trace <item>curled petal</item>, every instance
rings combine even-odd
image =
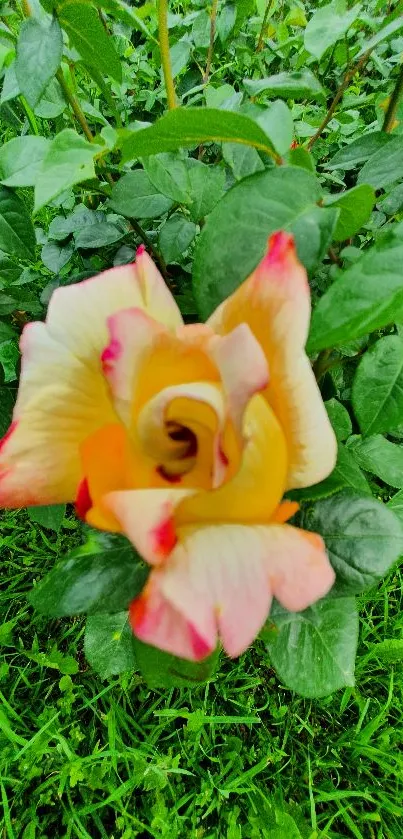
[[[334,468],[336,456],[336,441],[317,384],[304,348],[308,332],[310,315],[310,296],[305,269],[298,261],[292,236],[281,231],[270,236],[268,252],[254,272],[236,292],[218,308],[207,324],[223,336],[242,323],[247,323],[265,353],[270,373],[270,380],[265,395],[279,420],[286,436],[289,458],[287,488],[305,487],[317,482],[327,476]]]

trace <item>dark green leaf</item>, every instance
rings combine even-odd
[[[362,184],[342,193],[331,196],[327,196],[325,202],[326,206],[339,207],[340,213],[334,233],[334,239],[337,241],[343,241],[355,235],[369,219],[375,202],[375,193],[371,186],[366,184]]]
[[[217,17],[217,22],[216,24],[218,37],[223,45],[228,38],[234,27],[236,19],[237,11],[235,4],[226,4],[221,10]]]
[[[269,618],[274,622],[277,632],[267,645],[272,663],[280,679],[290,688],[303,696],[315,698],[325,696],[345,686],[354,686],[354,669],[359,627],[358,615],[354,597],[326,598],[303,612],[290,614],[276,603]]]
[[[17,137],[4,144],[0,149],[0,180],[3,185],[13,187],[25,187],[34,185],[43,160],[51,141],[44,137],[25,135],[27,136]]]
[[[144,678],[150,688],[193,687],[208,682],[214,675],[218,662],[219,654],[218,649],[206,659],[198,662],[193,662],[181,659],[146,644],[134,637],[133,641],[134,645],[136,660]]]
[[[74,208],[73,212],[66,217],[61,215],[55,217],[50,224],[48,234],[49,238],[57,240],[63,240],[73,233],[79,233],[85,226],[92,226],[99,222],[104,221],[106,217],[104,213],[100,211],[95,211],[88,208],[84,204],[79,204]]]
[[[326,164],[326,168],[331,170],[340,169],[348,170],[356,168],[360,164],[366,161],[393,139],[390,135],[380,131],[376,131],[365,135],[357,139],[337,152],[331,160]]]
[[[224,168],[213,166],[208,166],[201,161],[190,158],[187,160],[189,184],[189,196],[191,203],[188,208],[190,213],[191,219],[196,222],[202,219],[212,211],[224,192],[225,178],[225,173]]]
[[[317,203],[321,196],[321,189],[315,177],[306,171],[295,167],[281,167],[253,175],[245,179],[228,191],[209,216],[198,240],[193,269],[194,291],[200,314],[204,320],[219,303],[237,288],[256,266],[264,254],[268,235],[278,229],[291,230],[295,235],[299,257],[309,270],[313,269],[327,248],[338,210],[318,208]],[[225,247],[226,242],[231,242],[231,247]]]
[[[35,255],[35,249],[36,243],[34,230],[31,219],[27,212],[23,201],[11,190],[6,187],[0,187],[0,251],[6,254],[16,256],[22,259],[32,260]]]
[[[325,348],[342,344],[388,324],[403,314],[403,287],[402,280],[403,244],[397,239],[388,247],[374,247],[369,249],[347,270],[340,275],[320,300],[313,313],[307,352],[312,353]]]
[[[95,176],[94,161],[95,155],[102,151],[102,147],[88,141],[70,128],[66,128],[56,135],[51,142],[42,164],[35,187],[35,212],[47,204],[63,191],[76,184]]]
[[[235,178],[239,180],[258,171],[264,170],[264,165],[256,149],[250,146],[245,146],[234,143],[223,143],[222,148],[223,158],[232,170]]]
[[[399,15],[398,17],[382,28],[368,41],[364,45],[360,51],[355,57],[355,59],[360,58],[363,54],[369,50],[371,50],[379,44],[388,39],[392,35],[400,29],[403,28],[403,18]]]
[[[0,251],[0,282],[6,286],[8,286],[17,281],[21,275],[22,271],[20,266],[12,259],[11,259],[6,256]]]
[[[125,236],[128,231],[123,226],[113,222],[106,218],[89,225],[88,225],[77,231],[74,235],[75,246],[78,248],[87,249],[103,247],[116,242]]]
[[[53,273],[57,274],[69,261],[74,251],[74,247],[72,243],[68,243],[65,245],[60,245],[59,243],[50,241],[43,246],[41,253],[41,258],[44,265]]]
[[[387,186],[397,180],[401,177],[403,166],[403,136],[395,136],[387,145],[387,147],[380,149],[369,158],[361,170],[358,176],[358,184],[371,184],[376,190]]]
[[[325,402],[325,406],[330,420],[338,440],[341,441],[345,440],[352,432],[352,424],[350,416],[346,408],[336,399],[333,398]]]
[[[142,589],[148,575],[147,569],[126,539],[105,534],[101,535],[90,536],[89,542],[77,549],[56,565],[52,571],[34,588],[29,597],[31,603],[38,611],[51,617],[60,617],[70,615],[114,612],[127,609],[132,599],[137,596]]]
[[[173,205],[173,200],[159,192],[153,184],[145,171],[137,169],[123,176],[113,187],[109,204],[117,212],[127,217],[131,217],[137,219],[160,217],[166,213]]]
[[[39,524],[45,528],[59,532],[66,512],[66,504],[59,504],[57,505],[36,506],[28,508],[28,517],[34,522]]]
[[[386,440],[381,434],[377,434],[362,440],[360,438],[350,443],[349,448],[353,453],[356,460],[362,469],[372,473],[378,477],[387,484],[393,487],[399,488],[403,487],[403,445],[399,445]]]
[[[95,615],[88,617],[86,627],[84,639],[84,652],[89,663],[102,679],[124,672],[134,670],[136,663],[132,632],[128,620],[128,613],[126,611],[112,614]]]
[[[181,215],[177,214],[170,217],[164,224],[159,232],[159,246],[164,259],[168,264],[181,262],[184,254],[195,237],[196,233],[196,225]]]
[[[378,201],[377,206],[381,210],[388,215],[393,215],[403,208],[403,182],[395,187],[384,197]]]
[[[0,321],[0,343],[16,337],[16,332],[14,328],[10,324]]]
[[[361,428],[362,434],[367,435],[390,432],[401,424],[403,417],[403,341],[398,335],[390,335],[382,338],[365,353],[358,367],[354,381],[352,394],[354,410]]]
[[[177,154],[173,153],[164,153],[159,155],[154,155],[143,160],[143,166],[150,180],[158,192],[166,196],[176,203],[189,203],[189,191],[190,185],[187,165],[187,161],[182,158]]]
[[[248,93],[252,96],[256,96],[263,92],[269,95],[294,100],[324,98],[324,91],[320,83],[310,70],[306,69],[302,71],[286,72],[282,72],[263,79],[244,79],[243,83]]]
[[[123,160],[128,161],[137,158],[169,151],[174,151],[182,147],[191,147],[207,141],[222,142],[235,142],[253,146],[268,153],[272,152],[272,143],[261,128],[252,120],[244,115],[222,110],[207,108],[178,108],[170,111],[150,127],[133,132],[123,143],[122,150]]]
[[[12,415],[16,394],[16,390],[11,387],[0,387],[0,438],[2,438],[6,433],[12,421]]]
[[[316,504],[308,520],[309,529],[320,534],[324,540],[330,561],[336,573],[336,582],[329,595],[335,597],[359,594],[375,585],[386,573],[403,551],[403,534],[401,525],[393,511],[371,496],[362,496],[349,492],[343,492],[334,497],[320,501]]]
[[[96,9],[90,3],[82,2],[70,2],[66,0],[59,4],[58,9],[59,22],[68,35],[71,43],[77,50],[84,61],[106,75],[110,76],[118,82],[122,81],[122,73],[120,61],[111,38],[106,32],[101,22]]]
[[[57,19],[53,18],[48,26],[32,16],[22,22],[17,45],[15,72],[20,90],[32,108],[36,106],[49,83],[58,69],[61,61],[63,45],[62,33]]]
[[[20,358],[20,354],[17,343],[11,339],[4,341],[0,341],[0,365],[3,371],[4,383],[12,382],[17,380],[17,369]]]
[[[331,475],[319,483],[301,490],[294,490],[289,493],[290,497],[300,502],[317,500],[331,496],[340,491],[347,488],[367,494],[371,494],[371,489],[365,477],[349,449],[339,442],[336,466]]]
[[[334,0],[331,3],[316,10],[307,25],[304,35],[304,45],[306,50],[320,60],[328,48],[334,44],[343,37],[352,24],[356,19],[360,11],[360,7],[357,3],[349,10],[346,9],[346,4],[345,0]]]

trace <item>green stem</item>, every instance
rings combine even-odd
[[[147,248],[154,260],[159,265],[162,275],[166,281],[168,277],[167,267],[165,261],[160,253],[156,250],[147,233],[141,226],[136,219],[130,218],[129,221],[132,227],[141,239]]]
[[[398,105],[403,92],[403,64],[402,64],[393,92],[390,98],[389,104],[386,112],[382,128],[383,132],[390,133],[392,130]]]
[[[80,125],[85,135],[90,142],[93,142],[94,138],[91,131],[85,116],[77,99],[70,89],[64,77],[63,71],[60,67],[56,74],[56,77],[62,89],[65,99],[70,106],[77,121]]]
[[[271,8],[271,0],[268,0],[263,19],[262,24],[260,31],[256,52],[260,52],[263,48],[264,42],[264,33],[266,28],[267,22]]]
[[[40,134],[34,113],[28,104],[24,96],[21,94],[19,98],[27,117],[30,126],[33,133],[37,136]]]
[[[169,37],[167,20],[168,10],[168,0],[159,0],[158,5],[158,18],[159,40],[161,59],[167,97],[168,109],[174,109],[177,105],[175,89],[172,73],[169,44]]]
[[[216,26],[217,10],[218,4],[218,0],[213,0],[211,9],[210,20],[210,35],[209,46],[206,64],[206,68],[203,77],[203,83],[207,84],[210,74],[214,45]]]

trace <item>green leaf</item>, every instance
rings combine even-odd
[[[18,377],[17,370],[20,358],[20,353],[17,344],[13,339],[0,342],[0,365],[3,371],[3,379],[6,384],[10,382],[16,381]]]
[[[218,649],[208,657],[198,662],[193,662],[178,658],[170,654],[142,642],[134,636],[133,641],[135,651],[136,661],[148,686],[152,689],[178,687],[194,687],[207,682],[213,678],[218,663],[219,655]]]
[[[0,249],[3,253],[23,259],[33,260],[35,255],[35,249],[36,245],[35,234],[31,219],[27,212],[23,201],[11,190],[6,187],[0,187]]]
[[[317,500],[331,496],[346,488],[370,495],[371,489],[365,477],[349,449],[339,442],[336,466],[332,473],[324,480],[317,484],[300,490],[294,490],[289,493],[289,497],[300,502]]]
[[[197,48],[205,49],[208,48],[210,40],[210,16],[205,8],[198,13],[194,19],[192,29],[192,40]]]
[[[45,119],[54,119],[58,116],[63,113],[67,106],[67,102],[62,93],[62,91],[58,81],[54,77],[46,89],[35,109],[35,115]]]
[[[204,142],[235,142],[253,146],[258,149],[271,153],[273,148],[271,142],[259,125],[247,116],[233,112],[209,108],[178,108],[170,111],[151,126],[134,132],[123,142],[122,150],[123,162],[163,152],[174,151],[182,147],[192,147]]]
[[[393,510],[393,511],[403,526],[403,490],[401,490],[391,498],[387,504],[387,507]]]
[[[239,180],[258,171],[264,170],[264,165],[256,149],[250,146],[244,146],[234,143],[223,143],[222,148],[223,157],[225,161],[232,170],[235,178]]]
[[[377,207],[388,215],[393,215],[403,208],[403,183],[396,185],[386,196],[377,202]]]
[[[170,54],[172,75],[174,79],[187,67],[191,51],[192,43],[186,35],[170,48]],[[161,79],[163,82],[163,74],[161,70]]]
[[[143,166],[150,180],[158,192],[166,196],[175,202],[188,204],[189,200],[189,187],[190,187],[187,164],[188,162],[175,153],[164,153],[143,159]]]
[[[107,218],[97,221],[93,224],[86,225],[75,233],[74,238],[76,248],[86,249],[90,249],[102,247],[115,243],[124,237],[128,231],[123,226],[113,222]]]
[[[25,97],[29,105],[33,108],[39,101],[47,86],[57,71],[61,62],[63,45],[62,31],[56,18],[52,19],[48,26],[34,18],[30,17],[22,22],[18,39],[15,66],[15,72],[20,91]]]
[[[342,193],[331,196],[327,196],[325,200],[325,206],[340,207],[340,213],[333,236],[336,241],[343,241],[355,235],[369,219],[376,199],[374,191],[370,185],[362,184]]]
[[[306,50],[320,60],[328,48],[334,44],[343,37],[357,17],[361,9],[359,4],[354,5],[350,10],[346,10],[346,4],[345,0],[334,0],[331,3],[316,10],[307,25],[304,35],[304,45]]]
[[[282,72],[263,79],[244,79],[243,83],[248,93],[252,96],[256,96],[263,92],[269,95],[295,100],[324,98],[325,94],[321,84],[310,70],[306,69],[301,71],[287,72]]]
[[[342,273],[319,301],[313,313],[307,352],[313,353],[325,348],[337,346],[387,325],[403,314],[403,289],[402,280],[403,244],[397,239],[391,242],[389,246],[370,248],[347,270]]]
[[[331,170],[342,169],[347,171],[355,168],[360,164],[366,161],[387,144],[391,142],[393,138],[390,135],[380,131],[376,131],[365,135],[357,139],[337,152],[331,160],[326,164],[326,168]]]
[[[67,1],[58,4],[58,16],[61,25],[68,35],[71,43],[84,61],[104,74],[110,76],[119,83],[122,81],[122,75],[121,64],[112,39],[106,32],[98,15],[96,8],[89,3],[83,2],[71,2]]]
[[[347,439],[352,432],[352,424],[350,416],[346,408],[336,399],[333,398],[325,402],[325,406],[331,423],[337,438],[340,441]]]
[[[3,84],[0,99],[0,104],[5,103],[15,98],[20,94],[20,90],[15,71],[15,60],[6,68],[3,80]]]
[[[349,444],[349,450],[353,452],[355,458],[360,467],[368,472],[371,472],[387,484],[393,487],[399,488],[403,487],[403,445],[399,445],[386,440],[382,435],[378,434],[362,440],[359,438]]]
[[[205,165],[202,161],[190,158],[187,161],[189,184],[189,197],[191,202],[188,207],[191,219],[196,222],[202,219],[212,211],[224,192],[225,180],[225,172],[223,167]]]
[[[200,314],[203,319],[207,318],[217,305],[238,287],[254,269],[264,255],[269,234],[279,229],[291,230],[295,235],[299,257],[309,270],[314,268],[328,246],[338,210],[318,208],[317,203],[321,196],[321,188],[316,178],[306,171],[295,167],[280,167],[247,177],[227,192],[209,216],[198,240],[193,268],[194,291]],[[231,247],[225,246],[230,241]]]
[[[187,220],[184,216],[178,214],[174,214],[164,223],[159,232],[159,247],[166,263],[179,263],[183,261],[183,255],[186,251],[195,237],[197,229],[195,224],[191,221]]]
[[[357,181],[360,184],[364,183],[372,185],[376,189],[384,188],[398,179],[401,175],[403,164],[403,136],[396,136],[389,142],[385,148],[381,148],[369,158],[359,173]]]
[[[5,435],[11,423],[16,394],[16,390],[11,387],[0,387],[0,438]]]
[[[352,395],[354,409],[363,435],[369,435],[380,433],[386,433],[396,428],[401,424],[403,416],[403,341],[398,335],[391,335],[382,338],[366,352],[360,362],[354,379]]]
[[[134,670],[136,663],[132,633],[128,619],[128,613],[126,611],[113,614],[91,615],[87,620],[84,641],[84,652],[89,663],[102,679],[124,672]]]
[[[16,337],[17,334],[14,328],[10,324],[0,321],[0,343]]]
[[[314,698],[325,696],[345,686],[354,686],[354,669],[359,627],[358,615],[354,597],[321,600],[313,606],[300,613],[290,613],[275,603],[269,618],[274,622],[277,632],[267,644],[271,661],[281,681],[288,687],[305,697]]]
[[[56,275],[69,261],[74,252],[74,246],[71,242],[64,245],[50,241],[43,246],[41,252],[41,259],[46,268]]]
[[[27,509],[28,515],[31,521],[35,522],[48,529],[53,530],[58,533],[60,529],[66,513],[66,504],[58,504],[54,505],[36,506]]]
[[[92,211],[83,204],[75,205],[73,212],[66,217],[61,215],[57,216],[51,221],[48,232],[49,239],[63,240],[73,233],[79,233],[87,226],[93,226],[97,223],[105,219],[105,214],[99,211]]]
[[[332,498],[326,499],[318,502],[304,525],[314,532],[319,533],[324,539],[328,555],[336,574],[336,582],[331,591],[329,597],[336,597],[359,594],[375,585],[386,573],[398,558],[403,549],[403,534],[400,522],[394,512],[373,497],[360,495],[349,492],[343,492]]]
[[[148,576],[148,570],[136,553],[128,540],[108,534],[91,535],[88,542],[72,552],[55,566],[52,570],[30,593],[29,600],[38,611],[51,617],[59,617],[86,613],[90,614],[121,611],[127,609],[132,599],[140,593]]]
[[[362,56],[366,52],[373,49],[380,43],[388,39],[392,35],[403,27],[403,20],[401,16],[399,16],[381,29],[368,41],[364,45],[360,51],[355,57],[356,60]]]
[[[102,151],[102,147],[87,141],[70,128],[66,128],[56,135],[51,142],[42,164],[35,187],[35,208],[36,212],[62,192],[75,184],[95,177],[93,157]]]
[[[3,185],[13,187],[25,187],[34,185],[43,160],[51,141],[44,137],[25,135],[26,136],[17,137],[4,144],[0,149],[0,180]]]
[[[222,44],[225,44],[235,25],[237,10],[235,4],[226,4],[220,11],[217,17],[216,27],[217,29],[217,34]]]
[[[147,173],[139,168],[123,176],[113,187],[109,204],[115,211],[127,217],[138,219],[159,217],[165,214],[173,205],[173,201],[169,198],[158,191],[151,181]]]
[[[21,274],[21,268],[14,260],[10,259],[6,256],[0,251],[0,281],[3,286],[8,286],[18,280]]]
[[[257,121],[271,140],[275,148],[279,154],[283,154],[288,151],[293,140],[294,125],[292,115],[290,110],[283,100],[279,99],[272,103],[257,117]]]
[[[403,660],[403,639],[384,639],[383,641],[370,645],[368,652],[382,662],[390,665],[402,662]]]

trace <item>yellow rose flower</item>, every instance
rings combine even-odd
[[[209,654],[220,639],[229,656],[239,655],[253,640],[268,616],[273,595],[290,611],[302,610],[327,593],[335,579],[321,537],[285,524],[299,506],[282,498],[286,490],[312,485],[326,477],[335,465],[336,441],[304,348],[310,320],[310,296],[305,270],[296,257],[292,236],[281,231],[271,236],[267,254],[247,281],[215,311],[207,324],[184,325],[178,307],[149,255],[140,247],[135,264],[113,269],[83,282],[56,290],[51,299],[46,322],[26,325],[21,339],[22,373],[13,422],[0,447],[0,505],[10,507],[75,501],[78,514],[96,528],[125,533],[152,569],[143,593],[133,601],[130,611],[132,629],[140,639],[184,658],[199,659]]]

